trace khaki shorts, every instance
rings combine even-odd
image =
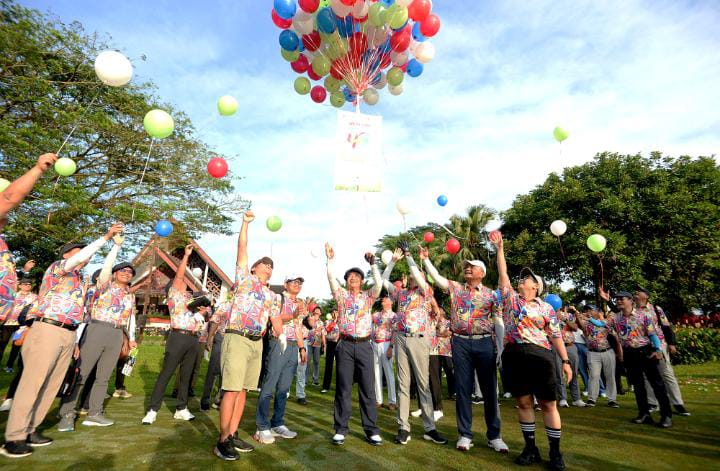
[[[228,391],[255,390],[257,389],[261,368],[263,344],[261,340],[253,341],[239,334],[226,333],[224,337],[221,351],[222,389]]]

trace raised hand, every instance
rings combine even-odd
[[[23,272],[29,272],[36,266],[36,262],[35,261],[31,259],[26,262],[23,267]]]
[[[184,252],[184,253],[187,258],[193,252],[194,248],[192,244],[189,244],[185,247]]]
[[[598,292],[600,297],[607,302],[608,301],[610,301],[610,295],[603,289],[605,288],[600,287]]]
[[[105,236],[106,240],[110,240],[112,238],[117,234],[118,234],[122,233],[124,229],[124,225],[120,222],[113,224],[109,229]]]
[[[40,156],[36,164],[37,168],[44,172],[54,165],[58,158],[56,154],[52,153],[47,153]]]
[[[367,252],[364,256],[365,260],[371,265],[374,265],[375,263],[375,256],[371,252]]]
[[[429,253],[428,249],[424,247],[420,247],[419,252],[419,258],[422,260],[428,259]]]
[[[403,250],[399,247],[394,250],[392,258],[393,261],[396,262],[402,258],[403,256]]]
[[[255,217],[254,213],[250,210],[249,210],[245,212],[243,216],[243,222],[245,223],[249,223],[253,221],[254,221]]]
[[[498,249],[502,249],[504,244],[502,234],[498,231],[492,231],[489,235],[490,242]]]
[[[327,259],[330,260],[334,258],[334,250],[330,244],[326,242],[325,247],[325,251]]]

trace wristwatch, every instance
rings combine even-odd
[[[306,350],[306,348],[304,347],[300,347],[299,350],[302,351]]]
[[[564,364],[566,364],[570,365],[570,363],[569,359],[566,359],[562,360],[563,365]]]

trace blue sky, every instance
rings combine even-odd
[[[325,239],[336,245],[339,269],[364,263],[361,255],[383,235],[400,231],[404,225],[394,206],[399,197],[410,200],[413,208],[407,219],[408,226],[432,221],[442,223],[471,204],[482,203],[499,210],[507,209],[516,195],[526,192],[563,167],[589,161],[596,152],[605,150],[629,153],[659,150],[672,155],[712,155],[720,150],[720,7],[715,1],[436,1],[432,10],[442,19],[442,29],[433,40],[438,53],[419,79],[406,78],[403,95],[395,97],[382,90],[379,104],[361,111],[384,116],[383,193],[365,195],[332,191],[336,113],[332,107],[316,105],[293,91],[294,73],[280,56],[276,28],[270,20],[271,1],[143,1],[33,0],[22,4],[52,12],[65,22],[79,20],[87,30],[110,34],[114,46],[132,59],[137,80],[152,79],[162,99],[185,111],[195,123],[201,137],[219,151],[234,156],[231,170],[245,178],[237,185],[239,193],[252,200],[258,219],[250,230],[250,257],[255,258],[271,252],[276,262],[275,283],[290,271],[306,274],[305,294],[328,297],[323,258],[313,258],[311,251],[321,252]],[[232,275],[236,238],[207,234],[200,241],[225,271]],[[214,108],[218,96],[234,95],[241,104],[236,116],[221,119]],[[271,235],[262,223],[271,213],[283,217],[282,231]],[[571,134],[560,149],[551,136],[555,125],[564,126]],[[433,202],[440,193],[449,196],[449,205],[442,209]]]

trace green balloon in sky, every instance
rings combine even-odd
[[[310,92],[311,86],[310,80],[306,77],[297,77],[294,82],[294,87],[296,92],[301,95],[305,95]]]
[[[312,64],[312,70],[318,75],[322,77],[328,74],[331,68],[331,64],[329,60],[323,56],[319,55],[313,59]]]
[[[607,242],[604,236],[598,234],[594,234],[589,236],[587,240],[587,245],[590,250],[596,253],[603,251],[606,247]]]
[[[217,105],[218,111],[222,116],[231,116],[236,112],[238,108],[238,102],[233,96],[226,95],[219,98]]]
[[[387,81],[391,86],[396,86],[400,85],[403,81],[404,77],[404,72],[398,67],[392,67],[387,73]]]
[[[288,51],[284,49],[281,48],[281,55],[285,60],[289,62],[293,62],[297,60],[298,59],[300,55],[300,51],[298,50],[292,51]]]
[[[569,135],[568,131],[558,126],[554,128],[553,133],[554,139],[561,143],[566,139],[567,139]]]
[[[325,89],[326,88],[330,93],[339,91],[340,87],[340,81],[331,76],[327,76],[324,82]]]
[[[282,222],[280,218],[277,216],[271,216],[267,219],[266,224],[266,226],[268,230],[272,232],[276,232],[279,231],[282,226]]]
[[[371,24],[376,27],[380,27],[384,25],[384,19],[382,14],[385,9],[383,5],[379,2],[378,2],[371,5],[368,12],[368,19]]]
[[[331,104],[336,108],[340,108],[344,105],[346,101],[345,97],[343,93],[339,91],[332,93],[330,99]]]
[[[145,115],[143,123],[146,132],[152,137],[160,139],[167,137],[172,134],[174,127],[174,120],[166,111],[155,109],[150,111]]]
[[[388,24],[391,28],[396,29],[401,28],[407,22],[408,18],[408,11],[407,7],[402,6],[394,2],[386,11],[385,18]]]

